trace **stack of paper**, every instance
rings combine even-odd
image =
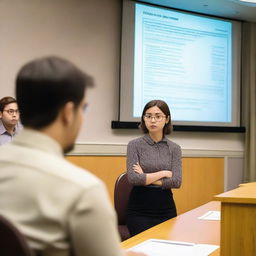
[[[209,211],[203,215],[199,217],[198,218],[198,219],[205,220],[220,220],[220,211]]]
[[[132,251],[141,252],[142,252],[149,256],[206,256],[210,254],[218,248],[219,248],[219,246],[206,244],[200,244],[190,243],[175,241],[167,240],[149,239],[129,249]]]

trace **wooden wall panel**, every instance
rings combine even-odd
[[[182,177],[182,185],[180,189],[173,189],[175,200],[179,214],[187,211],[199,206],[212,200],[214,195],[224,192],[224,158],[182,158],[182,168],[183,172]]]
[[[182,159],[183,177],[182,185],[180,189],[173,189],[174,196],[179,214],[185,212],[212,200],[214,195],[224,192],[224,158],[189,158],[187,157]],[[126,156],[67,156],[66,158],[73,163],[92,172],[105,183],[113,204],[114,188],[115,180],[120,174],[126,170]]]

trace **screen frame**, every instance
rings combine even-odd
[[[240,97],[241,91],[240,85],[241,73],[241,21],[226,19],[214,16],[185,11],[157,5],[149,4],[144,2],[128,0],[123,0],[122,30],[120,72],[120,94],[119,119],[117,122],[123,123],[138,123],[141,118],[133,118],[132,115],[133,87],[133,80],[134,58],[133,60],[134,52],[134,28],[135,12],[134,8],[136,3],[165,9],[199,16],[232,22],[233,24],[237,24],[236,26],[232,26],[234,30],[233,33],[236,33],[239,40],[232,40],[232,49],[233,53],[232,66],[232,73],[236,75],[231,77],[233,86],[232,95],[232,123],[218,122],[202,122],[180,121],[173,121],[173,125],[177,127],[183,127],[187,126],[196,128],[202,126],[206,128],[209,127],[241,127],[240,115],[241,111]],[[114,128],[118,128],[117,123],[111,127]],[[127,105],[132,107],[127,109]],[[234,108],[234,103],[235,101],[236,108]]]

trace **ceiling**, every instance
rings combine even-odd
[[[141,2],[145,2],[164,6],[174,8],[195,12],[199,13],[212,15],[227,18],[247,21],[252,22],[256,22],[256,3],[252,4],[247,3],[236,0],[144,0]]]

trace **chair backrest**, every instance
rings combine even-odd
[[[28,246],[26,241],[25,238],[15,226],[8,220],[4,217],[0,215],[0,255],[3,256],[33,256],[33,252],[32,251]]]
[[[129,196],[133,186],[128,182],[127,173],[125,172],[126,173],[122,173],[117,179],[115,184],[114,195],[114,205],[117,213],[118,219],[118,224],[121,225],[125,225],[126,223],[125,219],[128,202]]]

